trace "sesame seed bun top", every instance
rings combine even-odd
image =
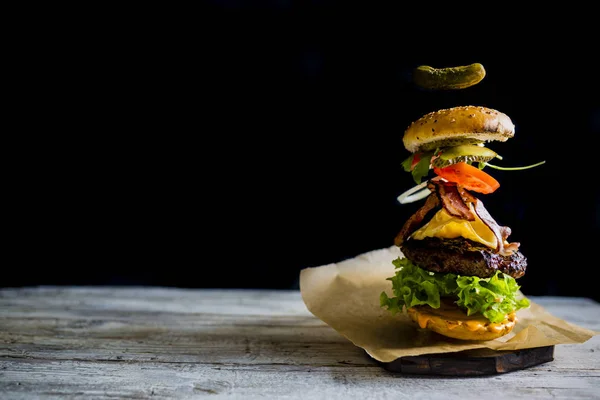
[[[442,147],[454,146],[464,144],[475,144],[490,141],[505,141],[514,136],[515,126],[507,115],[496,110],[480,106],[460,106],[451,108],[443,109],[429,113],[410,124],[403,135],[403,143],[406,149],[412,153],[431,150]]]

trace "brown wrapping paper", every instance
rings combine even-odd
[[[397,246],[372,251],[341,262],[302,270],[300,274],[300,288],[302,297],[309,311],[356,345],[362,348],[373,358],[382,362],[390,362],[400,357],[436,353],[455,352],[465,350],[487,348],[495,350],[516,350],[562,344],[582,343],[600,333],[576,326],[551,315],[540,306],[531,301],[531,307],[517,311],[518,322],[512,332],[498,339],[489,341],[464,341],[443,337],[431,331],[419,329],[409,318],[401,313],[394,315],[380,306],[379,300],[381,291],[386,291],[389,296],[393,296],[392,285],[387,278],[395,275],[395,269],[391,261],[403,254]]]

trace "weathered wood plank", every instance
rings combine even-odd
[[[344,367],[324,367],[316,368],[289,366],[265,369],[261,366],[210,366],[193,364],[111,363],[101,363],[65,361],[59,363],[50,361],[29,360],[10,364],[3,372],[0,388],[9,398],[32,396],[54,395],[58,398],[87,396],[131,398],[174,397],[200,397],[211,394],[223,397],[251,399],[258,398],[329,399],[352,398],[448,399],[481,398],[481,393],[494,393],[495,399],[513,399],[517,398],[540,399],[557,398],[562,399],[597,398],[599,371],[557,371],[551,366],[530,369],[498,376],[472,379],[417,376],[403,376],[393,375],[379,368]]]
[[[31,288],[0,290],[0,398],[192,398],[210,395],[216,398],[348,398],[397,398],[458,399],[479,398],[481,393],[493,390],[495,398],[597,398],[600,391],[600,337],[594,337],[584,344],[556,346],[554,361],[516,372],[482,378],[451,378],[398,375],[385,371],[362,351],[307,311],[298,291],[227,290],[144,288]],[[531,298],[556,316],[589,329],[600,330],[600,304],[589,299],[573,298]]]

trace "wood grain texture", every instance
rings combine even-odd
[[[494,399],[600,399],[600,337],[596,336],[581,345],[556,345],[553,361],[526,369],[495,376],[460,378],[395,374],[384,369],[357,347],[307,311],[298,291],[144,288],[49,288],[0,289],[0,399],[177,398],[237,398],[336,399],[340,398],[449,399],[481,398],[481,393],[493,393]],[[600,331],[600,304],[584,298],[530,297],[558,317],[587,328]]]

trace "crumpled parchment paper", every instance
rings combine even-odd
[[[404,255],[396,245],[388,248],[378,249],[338,263],[303,269],[300,274],[300,289],[302,297],[309,311],[356,345],[362,348],[373,358],[382,362],[389,362],[401,357],[435,353],[442,353],[485,348],[496,350],[516,350],[562,344],[582,343],[600,333],[574,325],[552,315],[539,305],[531,301],[531,307],[517,311],[518,322],[510,333],[500,338],[489,341],[465,341],[443,337],[431,331],[420,329],[406,316],[401,313],[394,315],[380,306],[379,300],[381,291],[386,291],[388,295],[393,296],[392,283],[386,278],[394,276],[396,272],[391,260]]]

